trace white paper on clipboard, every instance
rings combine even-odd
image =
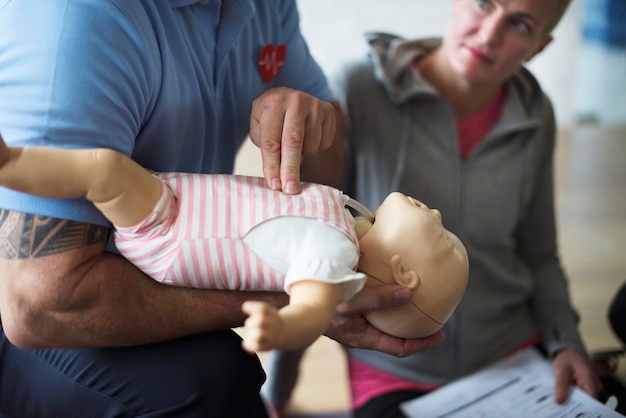
[[[554,379],[549,362],[534,348],[528,348],[485,369],[451,383],[429,394],[402,404],[401,409],[407,417],[414,418],[588,418],[624,418],[620,414],[594,399],[577,387],[573,387],[568,400],[565,404],[559,405],[554,402]]]

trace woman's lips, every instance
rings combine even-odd
[[[493,60],[476,48],[468,46],[466,46],[466,48],[472,57],[477,60],[483,63],[488,64],[492,64]]]

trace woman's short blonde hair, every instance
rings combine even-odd
[[[551,33],[560,21],[565,13],[568,7],[572,0],[556,0],[552,17],[546,29],[546,33]]]

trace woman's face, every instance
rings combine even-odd
[[[530,59],[550,42],[551,37],[547,30],[547,26],[554,11],[556,0],[452,0],[452,18],[444,42],[443,49],[454,72],[471,83],[481,83],[490,82],[501,83],[511,76],[523,62]]]

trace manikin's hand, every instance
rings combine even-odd
[[[348,301],[339,305],[325,335],[349,347],[376,350],[399,357],[404,357],[414,353],[428,349],[444,338],[444,333],[440,331],[428,337],[416,339],[404,339],[388,335],[375,328],[367,322],[362,313],[371,310],[401,306],[411,301],[412,291],[404,286],[390,285],[385,286],[369,287],[364,288]]]
[[[245,350],[251,353],[259,351],[266,351],[275,348],[284,330],[284,325],[283,320],[278,313],[278,309],[264,302],[254,301],[247,301],[242,304],[242,309],[248,316],[244,323],[245,332],[242,344]]]
[[[331,146],[336,128],[335,110],[331,103],[322,101],[303,92],[281,87],[267,90],[253,102],[250,123],[250,138],[261,150],[264,177],[269,188],[291,194],[300,193],[300,166],[304,156],[327,150]]]
[[[555,401],[560,404],[568,400],[571,383],[575,384],[590,395],[595,398],[601,389],[601,383],[599,378],[593,368],[592,364],[583,353],[570,349],[564,349],[555,356],[552,363],[552,367],[556,382],[555,385]]]

